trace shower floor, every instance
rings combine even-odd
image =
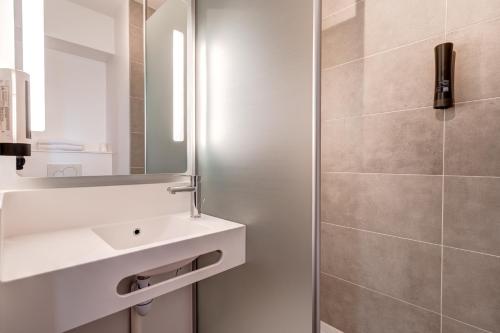
[[[321,332],[319,333],[343,333],[343,332],[323,322],[321,322],[320,330]]]

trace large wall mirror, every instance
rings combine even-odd
[[[192,173],[194,136],[194,90],[194,35],[191,0],[39,0],[35,1],[23,0],[20,17],[21,43],[16,47],[18,67],[29,73],[31,78],[31,105],[32,151],[19,175],[25,177],[65,177],[173,173]]]

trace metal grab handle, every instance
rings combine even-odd
[[[192,192],[196,191],[196,187],[192,186],[180,186],[178,187],[168,187],[167,190],[170,193],[174,195],[177,193],[184,192]]]

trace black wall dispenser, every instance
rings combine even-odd
[[[454,106],[454,98],[453,94],[454,88],[454,58],[453,43],[444,43],[435,47],[435,57],[436,73],[435,86],[434,109],[447,109]]]

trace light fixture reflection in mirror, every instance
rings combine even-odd
[[[14,7],[11,1],[0,0],[0,68],[14,68],[15,64],[14,47],[15,42],[14,33]]]
[[[173,66],[172,70],[173,76],[173,138],[174,142],[183,142],[185,139],[184,127],[185,111],[184,98],[185,94],[184,87],[185,82],[184,73],[184,34],[177,30],[173,30],[173,60],[172,62]]]
[[[199,91],[199,124],[200,132],[198,142],[203,149],[206,145],[207,139],[207,127],[208,89],[207,58],[207,51],[206,46],[203,41],[199,49],[199,75],[198,79]]]
[[[31,120],[31,131],[45,131],[45,70],[44,13],[44,0],[22,1],[23,40],[23,68],[30,76]]]

